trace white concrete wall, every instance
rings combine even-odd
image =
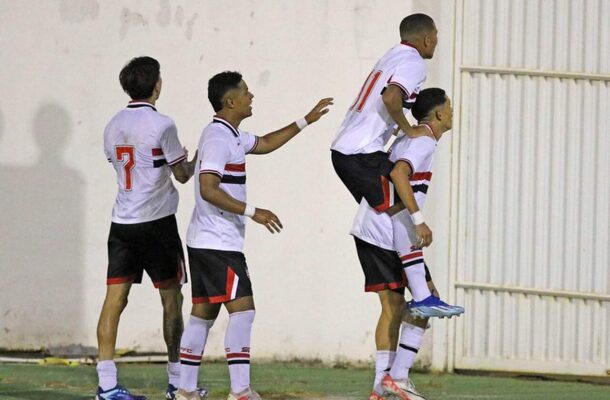
[[[29,348],[78,344],[94,346],[97,318],[105,292],[106,244],[110,214],[116,190],[114,172],[102,155],[102,132],[106,123],[128,100],[118,84],[118,71],[132,56],[149,55],[161,61],[164,84],[158,109],[176,119],[182,142],[190,149],[195,149],[201,129],[213,115],[206,96],[207,79],[224,69],[241,70],[254,95],[254,116],[241,126],[260,135],[303,116],[320,97],[335,96],[333,112],[274,154],[248,157],[249,196],[253,204],[276,211],[286,227],[282,234],[272,236],[262,227],[249,224],[245,250],[251,271],[258,311],[254,329],[253,352],[256,357],[295,357],[356,360],[370,359],[374,351],[374,329],[379,308],[376,296],[363,293],[363,279],[351,237],[347,236],[356,205],[331,168],[329,146],[345,112],[377,58],[398,41],[398,25],[402,17],[415,11],[427,12],[438,21],[440,44],[431,62],[427,86],[439,85],[451,91],[453,75],[453,2],[380,0],[254,1],[92,1],[0,1],[0,347]],[[163,351],[160,302],[148,279],[134,287],[119,330],[118,346]],[[447,292],[450,140],[441,143],[427,214],[437,238],[429,260],[441,291]],[[181,201],[177,217],[183,238],[194,202],[191,182],[180,187]],[[221,355],[226,316],[223,311],[209,341],[208,354]],[[438,368],[445,365],[447,329],[435,329],[433,334]],[[191,291],[187,286],[184,312],[188,315]],[[423,358],[434,357],[427,348]]]

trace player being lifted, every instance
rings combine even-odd
[[[423,127],[412,127],[405,116],[404,109],[410,109],[426,78],[426,65],[424,59],[432,58],[438,41],[436,27],[432,18],[423,14],[415,14],[405,17],[400,24],[400,32],[401,42],[393,47],[377,62],[364,83],[356,99],[348,111],[331,147],[332,160],[335,171],[358,203],[364,197],[370,205],[380,211],[388,207],[388,201],[381,190],[382,180],[380,176],[389,173],[387,169],[380,175],[379,170],[387,167],[387,155],[384,151],[385,146],[397,128],[410,137],[425,135],[427,130]]]
[[[132,98],[126,108],[118,112],[107,125],[104,134],[104,151],[117,173],[118,192],[112,214],[112,221],[108,241],[108,252],[107,291],[97,328],[99,355],[97,366],[99,385],[96,396],[97,400],[115,400],[145,399],[145,397],[132,395],[117,382],[117,370],[113,360],[119,319],[127,303],[128,295],[132,284],[141,282],[144,269],[160,293],[163,310],[163,331],[168,353],[168,368],[169,381],[166,397],[172,400],[179,380],[179,344],[183,329],[181,285],[186,282],[183,252],[175,218],[179,197],[171,179],[172,174],[181,183],[187,182],[194,173],[194,159],[188,163],[186,153],[178,138],[176,127],[172,119],[158,112],[154,106],[161,92],[162,83],[158,61],[149,57],[139,57],[131,60],[122,70],[119,77],[123,90]]]
[[[377,355],[374,388],[369,400],[378,400],[389,394],[405,400],[425,399],[415,389],[408,377],[409,370],[421,345],[429,317],[450,317],[465,312],[462,307],[448,305],[440,300],[423,257],[422,247],[432,243],[432,233],[425,223],[421,212],[430,180],[433,157],[437,142],[445,131],[452,128],[452,114],[451,103],[442,89],[432,88],[421,92],[412,110],[413,116],[428,130],[428,134],[416,138],[402,137],[396,140],[390,151],[390,159],[393,164],[391,176],[399,196],[407,208],[400,211],[402,204],[390,208],[387,213],[380,213],[369,206],[364,198],[361,203],[351,232],[355,237],[358,254],[366,279],[365,290],[378,292],[382,306],[382,311],[376,330]],[[398,331],[403,313],[403,288],[406,282],[413,296],[413,300],[407,304],[409,313],[405,315],[397,351]],[[394,191],[389,182],[386,191]],[[395,214],[390,218],[388,214]]]
[[[255,311],[252,289],[245,258],[242,252],[245,230],[246,216],[266,227],[271,233],[280,232],[282,225],[277,216],[269,210],[254,207],[246,201],[246,154],[266,154],[278,149],[308,125],[315,122],[326,113],[332,102],[331,98],[322,99],[305,117],[278,130],[259,137],[239,129],[241,122],[252,115],[252,94],[238,72],[222,72],[211,78],[208,85],[208,97],[216,114],[211,123],[204,128],[200,139],[198,165],[199,176],[195,183],[196,203],[187,234],[187,246],[191,274],[193,304],[191,314],[181,341],[181,377],[177,399],[188,400],[201,398],[196,388],[198,371],[208,335],[223,304],[229,313],[229,320],[225,335],[225,349],[230,375],[230,387],[229,400],[255,400],[261,397],[250,387],[250,340]]]

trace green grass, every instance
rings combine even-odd
[[[482,376],[471,376],[451,374],[418,374],[411,374],[417,388],[430,400],[483,399],[506,400],[575,400],[579,399],[594,400],[610,400],[610,386],[571,382],[548,381]],[[264,399],[323,399],[330,400],[367,399],[370,392],[372,369],[331,368],[322,366],[296,363],[264,363],[252,365],[252,384]],[[5,400],[69,400],[92,399],[97,382],[94,366],[80,366],[76,367],[0,364],[0,399]],[[119,365],[120,380],[131,390],[148,396],[152,400],[162,400],[166,383],[165,365],[160,364]],[[228,373],[225,363],[208,363],[200,369],[200,381],[210,389],[212,400],[225,399],[228,391]]]

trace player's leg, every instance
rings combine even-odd
[[[428,287],[427,280],[428,272],[424,260],[423,250],[416,244],[420,241],[416,234],[410,217],[407,211],[405,210],[391,216],[393,227],[394,241],[394,245],[403,265],[413,299],[408,305],[410,312],[415,315],[423,318],[432,317],[437,317],[441,318],[459,315],[464,312],[463,307],[451,305],[446,303],[436,296],[433,296]]]
[[[383,393],[380,383],[393,361],[398,340],[398,333],[404,307],[404,289],[406,282],[400,261],[395,251],[384,249],[354,237],[358,256],[365,278],[365,292],[377,292],[381,305],[381,312],[377,324],[375,334],[376,348],[375,377],[370,399],[380,399]]]
[[[185,400],[194,399],[198,400],[204,397],[201,389],[197,388],[198,374],[207,339],[221,308],[221,303],[211,303],[210,299],[214,296],[214,287],[223,285],[223,282],[218,282],[219,274],[210,272],[217,268],[223,268],[212,251],[187,247],[191,279],[191,287],[193,303],[190,316],[183,333],[180,343],[180,381],[178,385],[179,389],[176,394],[176,399]]]
[[[251,387],[250,374],[250,353],[252,328],[255,316],[255,307],[249,277],[247,281],[237,286],[235,298],[224,304],[229,314],[229,320],[225,335],[225,348],[230,377],[230,384],[231,388],[228,400],[234,400],[240,399],[256,400],[261,398]],[[237,258],[232,261],[241,283],[242,277],[247,277],[245,259]]]
[[[174,214],[146,224],[150,227],[142,235],[138,243],[138,256],[145,266],[146,270],[154,285],[159,290],[163,311],[163,334],[167,349],[168,355],[167,371],[168,375],[168,385],[166,391],[166,399],[173,399],[179,383],[180,375],[179,350],[180,342],[184,327],[182,312],[183,297],[181,293],[181,287],[186,281],[186,274],[182,244],[178,232],[176,220]]]
[[[213,326],[221,307],[221,304],[195,303],[192,307],[191,314],[184,330],[180,344],[180,364],[181,362],[179,389],[176,394],[176,399],[187,400],[193,399],[198,400],[204,398],[206,393],[205,389],[197,388],[198,373],[202,358],[210,331]]]
[[[168,376],[168,390],[170,394],[165,396],[171,398],[173,392],[175,392],[179,384],[180,376],[180,359],[179,355],[180,349],[180,342],[184,327],[182,311],[183,298],[180,285],[176,285],[172,287],[159,289],[163,310],[163,335],[167,350],[168,356],[167,370]]]
[[[131,287],[131,283],[116,284],[108,285],[105,298],[97,325],[98,353],[98,363],[97,368],[100,381],[99,386],[104,390],[109,390],[117,385],[117,378],[116,367],[113,361],[119,322],[121,314],[127,305],[129,292]]]
[[[425,399],[416,389],[409,377],[409,372],[414,363],[415,359],[423,341],[423,337],[428,326],[429,318],[424,318],[414,317],[408,310],[404,310],[402,320],[400,340],[396,353],[396,356],[388,374],[384,379],[382,386],[388,391],[397,397],[412,400],[421,400]],[[428,288],[432,294],[438,296],[438,292],[432,280],[431,276],[427,272],[426,276]]]
[[[376,348],[375,375],[371,397],[373,399],[381,398],[383,391],[381,384],[383,378],[389,371],[393,363],[399,336],[399,330],[403,314],[404,304],[404,291],[396,290],[383,290],[378,293],[381,305],[381,313],[376,327],[375,336]]]
[[[407,210],[404,210],[391,217],[393,228],[394,246],[401,260],[413,299],[413,300],[418,301],[424,300],[431,295],[425,277],[426,277],[423,253],[422,249],[417,244],[418,240],[414,231],[413,225]]]
[[[116,366],[113,360],[116,344],[118,327],[121,315],[127,304],[130,290],[132,284],[141,282],[143,270],[137,261],[137,256],[132,249],[132,245],[142,230],[144,224],[125,225],[112,223],[108,240],[108,253],[107,288],[106,294],[98,322],[97,328],[98,350],[98,362],[96,367],[99,382],[96,396],[98,400],[129,399],[145,399],[145,397],[132,395],[118,383]]]

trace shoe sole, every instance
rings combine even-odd
[[[464,313],[464,310],[448,311],[437,310],[430,308],[421,309],[416,307],[410,309],[410,314],[417,318],[432,318],[436,317],[441,319],[446,317],[450,319],[454,316],[458,316]]]

